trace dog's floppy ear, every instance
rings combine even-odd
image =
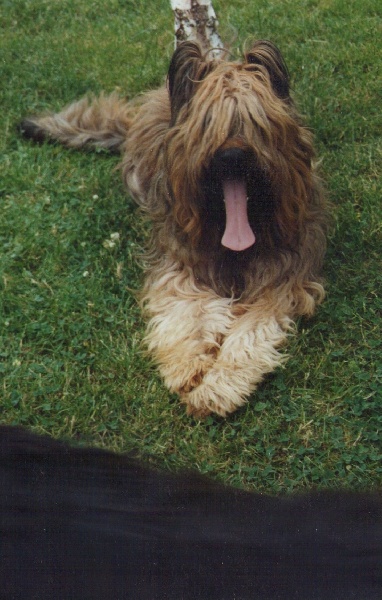
[[[174,122],[179,111],[182,106],[189,101],[193,94],[196,84],[205,76],[208,71],[208,63],[204,60],[199,45],[193,42],[182,42],[177,48],[174,53],[169,67],[168,76],[168,86],[170,95],[171,109],[171,120]]]
[[[275,92],[281,99],[289,99],[290,78],[288,69],[279,49],[271,42],[266,40],[260,40],[255,42],[250,50],[246,54],[246,60],[248,64],[261,66],[265,68],[269,75],[272,86]]]

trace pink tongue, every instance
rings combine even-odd
[[[243,180],[225,180],[223,183],[223,189],[226,212],[226,228],[221,241],[222,245],[234,251],[241,251],[247,249],[255,243],[255,236],[248,222],[247,209],[247,194],[246,185]]]

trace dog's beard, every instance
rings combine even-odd
[[[238,297],[245,291],[249,264],[256,270],[256,259],[261,255],[271,256],[270,240],[276,239],[275,224],[276,196],[268,173],[258,162],[252,151],[235,148],[235,152],[218,151],[210,162],[203,176],[202,196],[199,201],[202,228],[198,248],[199,259],[194,268],[200,281],[211,284],[219,294]]]

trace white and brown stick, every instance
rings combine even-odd
[[[175,46],[184,41],[193,41],[198,42],[204,52],[210,51],[211,58],[215,58],[220,57],[224,49],[224,46],[217,31],[218,25],[218,21],[211,0],[170,0],[172,9],[175,17]]]

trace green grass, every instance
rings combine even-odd
[[[21,424],[37,431],[119,450],[132,450],[170,468],[194,467],[230,483],[273,493],[316,486],[364,488],[382,484],[382,363],[381,332],[382,248],[380,91],[381,45],[380,27],[381,7],[379,0],[311,0],[214,2],[223,39],[231,41],[234,56],[253,37],[270,38],[280,46],[292,73],[294,96],[314,131],[333,210],[334,224],[326,260],[327,300],[312,320],[299,322],[299,335],[290,341],[290,362],[267,379],[246,407],[225,420],[212,417],[201,423],[187,417],[177,399],[169,395],[141,346],[143,325],[134,295],[142,280],[138,257],[147,234],[114,169],[119,159],[108,155],[72,152],[53,146],[37,147],[19,138],[14,126],[26,114],[58,108],[88,92],[119,88],[130,96],[162,83],[173,47],[172,16],[168,1],[90,0],[5,0],[2,4],[1,22],[0,201],[0,417],[2,423]]]

